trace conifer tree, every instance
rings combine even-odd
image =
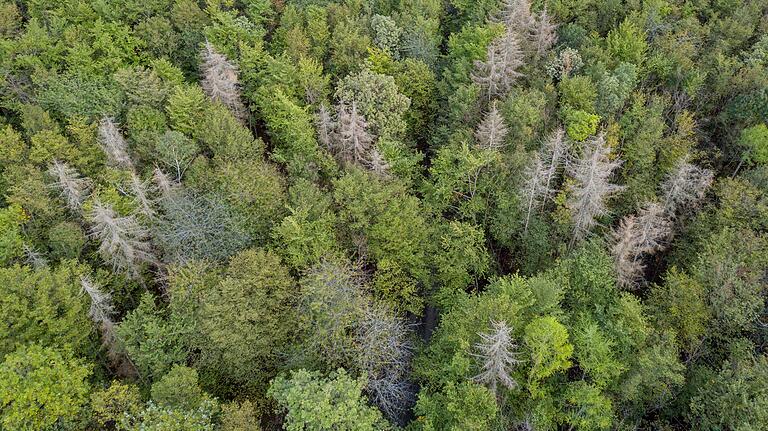
[[[120,168],[133,169],[133,165],[130,157],[128,153],[128,146],[120,131],[118,126],[111,117],[104,116],[99,124],[98,131],[99,141],[107,157],[110,164]]]
[[[526,207],[526,214],[524,226],[524,231],[527,232],[531,216],[536,209],[547,202],[556,191],[555,183],[568,155],[568,143],[565,139],[565,131],[559,127],[547,140],[541,150],[535,153],[531,163],[525,170],[525,181],[522,193]]]
[[[24,243],[23,247],[23,251],[26,263],[30,265],[33,269],[39,269],[44,268],[48,266],[48,262],[46,258],[39,252],[32,247]]]
[[[611,183],[610,179],[614,172],[621,164],[621,160],[611,160],[610,155],[610,148],[606,143],[604,135],[600,135],[594,137],[585,143],[581,156],[571,165],[569,170],[574,182],[571,188],[567,205],[572,217],[574,228],[573,242],[584,239],[591,228],[598,223],[597,219],[609,213],[605,202],[609,197],[622,189],[622,187]]]
[[[107,204],[95,201],[89,216],[92,226],[91,233],[100,243],[98,250],[104,260],[111,264],[116,272],[125,271],[130,277],[138,277],[141,264],[155,262],[155,258],[148,240],[148,232],[138,222],[135,216],[120,216]]]
[[[516,79],[523,75],[517,70],[523,65],[523,52],[520,46],[519,37],[513,31],[507,31],[505,34],[494,40],[489,44],[485,61],[475,60],[472,81],[480,87],[489,102],[494,98],[501,98],[510,90]]]
[[[132,172],[130,185],[133,196],[141,214],[147,217],[152,217],[155,215],[155,211],[152,207],[152,203],[147,194],[147,184],[140,179],[134,172]]]
[[[56,180],[52,185],[60,194],[65,201],[68,208],[73,212],[78,213],[82,211],[82,203],[87,197],[92,185],[90,179],[81,177],[77,171],[65,163],[55,159],[47,172]]]
[[[672,233],[672,225],[660,204],[650,203],[640,210],[637,216],[633,215],[626,216],[620,223],[619,227],[613,232],[614,245],[612,249],[619,285],[626,288],[633,288],[641,278],[645,269],[644,258],[661,250],[665,247],[665,243]]]
[[[371,149],[366,165],[371,171],[380,177],[385,178],[389,177],[389,172],[390,166],[382,154],[375,147]]]
[[[361,114],[357,110],[356,102],[352,101],[350,108],[344,105],[339,105],[337,109],[338,117],[338,132],[336,135],[337,147],[342,159],[352,163],[361,164],[367,160],[371,146],[374,140],[373,136],[368,131],[368,124]]]
[[[498,397],[498,385],[500,384],[509,389],[517,388],[518,384],[511,374],[515,367],[519,365],[522,361],[518,359],[516,350],[518,346],[514,341],[511,335],[511,328],[503,321],[491,321],[491,328],[490,332],[479,334],[482,340],[475,345],[477,351],[475,355],[481,363],[481,372],[471,379],[487,386]]]
[[[663,198],[664,209],[670,217],[674,217],[684,209],[696,208],[704,197],[706,192],[711,185],[714,179],[714,175],[712,171],[694,165],[683,159],[677,165],[675,169],[670,173],[662,184]]]
[[[335,132],[335,124],[331,114],[325,106],[324,104],[321,104],[317,114],[316,123],[318,138],[319,142],[329,150],[333,150],[333,136]]]
[[[514,32],[520,35],[525,35],[535,26],[535,20],[531,10],[531,5],[530,0],[502,0],[501,10],[492,20],[496,22],[500,22],[505,25],[507,31]]]
[[[557,42],[557,24],[554,24],[545,7],[538,15],[529,31],[528,36],[532,50],[537,56],[541,57]]]
[[[496,104],[492,102],[491,107],[479,125],[475,133],[476,141],[479,147],[483,149],[494,150],[502,148],[505,144],[505,139],[508,133],[508,129],[504,123],[503,119],[497,108]]]
[[[233,64],[222,54],[217,51],[210,42],[206,41],[205,45],[202,52],[202,61],[201,70],[203,78],[201,84],[204,90],[211,100],[219,102],[228,108],[233,114],[237,118],[243,121],[247,118],[248,113],[246,108],[241,101],[237,67]]]

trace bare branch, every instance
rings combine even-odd
[[[59,191],[60,194],[65,201],[67,206],[72,212],[79,213],[82,211],[82,203],[87,197],[92,185],[91,179],[81,177],[77,171],[66,164],[57,160],[54,160],[48,171],[49,175],[57,180],[51,186]]]
[[[489,102],[495,97],[503,97],[511,88],[517,78],[523,76],[518,70],[523,64],[523,55],[518,38],[511,30],[489,44],[485,61],[475,61],[472,76],[473,82],[479,86],[487,97]]]
[[[479,334],[482,340],[474,346],[478,352],[475,356],[481,361],[481,372],[472,378],[473,381],[483,384],[489,387],[494,394],[498,396],[497,387],[499,383],[509,389],[515,389],[518,385],[511,375],[514,368],[522,362],[518,359],[516,350],[518,346],[514,341],[511,335],[511,330],[504,321],[491,321],[491,332]]]
[[[662,186],[662,190],[664,194],[664,209],[670,217],[674,217],[685,209],[689,210],[698,206],[704,198],[706,192],[713,182],[714,178],[713,172],[689,163],[683,158],[677,165],[674,171],[668,175]]]
[[[368,131],[368,125],[362,115],[358,112],[355,101],[353,101],[350,108],[342,104],[337,107],[339,123],[336,138],[338,149],[343,159],[349,162],[360,164],[364,163],[368,157],[368,153],[374,140],[373,136]]]
[[[217,52],[211,43],[206,41],[202,54],[202,61],[201,70],[203,77],[201,85],[210,99],[221,103],[229,109],[235,117],[243,121],[247,119],[248,113],[246,108],[241,101],[237,67],[233,64],[223,55]]]
[[[333,136],[335,132],[336,125],[330,113],[327,109],[324,104],[321,104],[317,113],[316,124],[319,141],[329,150],[333,150]]]
[[[557,41],[557,35],[556,31],[558,26],[552,22],[551,16],[547,12],[546,7],[538,16],[530,29],[528,36],[533,50],[537,56],[542,57]]]
[[[148,233],[138,222],[134,216],[121,217],[108,205],[95,201],[89,216],[92,224],[91,235],[99,240],[100,245],[98,250],[104,260],[112,264],[115,271],[125,271],[130,277],[138,277],[141,263],[150,263],[156,261],[148,241]]]
[[[117,167],[129,169],[133,169],[132,162],[128,153],[128,147],[126,142],[120,132],[118,125],[114,122],[112,118],[104,116],[100,122],[98,130],[99,141],[108,159],[109,163]]]
[[[556,191],[555,183],[568,154],[569,147],[562,128],[558,128],[544,144],[541,150],[535,154],[531,164],[525,170],[525,183],[522,194],[527,207],[524,232],[527,232],[531,216],[536,209],[547,202]]]
[[[496,103],[492,103],[489,111],[488,111],[475,132],[476,141],[479,147],[483,149],[488,149],[492,150],[499,149],[505,146],[505,139],[508,133],[508,129],[504,123],[503,119],[497,108]]]

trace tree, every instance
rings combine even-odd
[[[492,392],[488,389],[475,383],[466,381],[455,384],[450,382],[442,392],[431,394],[421,392],[415,408],[417,419],[413,422],[415,429],[427,431],[448,430],[459,430],[478,431],[490,429],[499,412],[499,408]]]
[[[535,210],[539,207],[547,203],[556,190],[554,185],[561,168],[565,164],[568,154],[568,143],[564,138],[564,133],[563,129],[557,129],[544,144],[543,148],[535,153],[531,163],[526,167],[524,185],[521,192],[526,208],[524,233],[527,233],[529,222]]]
[[[116,213],[109,204],[103,204],[97,200],[95,200],[89,213],[89,219],[92,225],[91,233],[99,242],[99,252],[104,260],[112,265],[113,269],[118,272],[124,272],[135,278],[139,276],[141,265],[145,263],[152,263],[156,262],[151,246],[148,240],[148,231],[141,226],[134,215],[126,216],[121,216]]]
[[[325,378],[318,372],[312,372],[302,369],[290,372],[289,376],[280,375],[271,382],[268,394],[287,412],[284,427],[287,431],[318,430],[372,430],[388,429],[389,427],[379,411],[367,405],[362,392],[366,382],[362,379],[352,379],[344,369],[339,369]]]
[[[610,147],[606,144],[604,135],[600,134],[588,141],[584,147],[581,155],[568,170],[574,181],[571,187],[567,204],[573,221],[574,230],[572,243],[585,238],[591,228],[598,223],[598,218],[607,214],[606,200],[612,195],[621,190],[621,186],[609,183],[614,170],[621,165],[621,160],[610,160]]]
[[[98,130],[99,142],[109,161],[113,165],[120,168],[133,169],[133,164],[128,153],[128,146],[117,125],[112,118],[105,116],[100,121]]]
[[[511,88],[514,81],[523,75],[518,70],[523,64],[523,54],[516,34],[508,30],[504,35],[495,39],[488,45],[486,60],[475,60],[472,81],[480,87],[490,103],[493,98],[503,98]]]
[[[637,216],[631,215],[625,217],[621,222],[618,228],[613,233],[614,244],[611,251],[614,257],[619,284],[623,287],[631,289],[635,287],[637,282],[641,280],[645,269],[644,258],[664,249],[667,241],[672,233],[672,224],[664,210],[659,204],[650,203],[640,210]]]
[[[0,368],[0,421],[3,429],[24,431],[83,430],[83,414],[87,403],[89,388],[88,380],[91,374],[91,367],[69,353],[31,343],[5,356]]]
[[[699,167],[688,162],[683,159],[679,162],[675,168],[666,178],[661,187],[664,194],[663,201],[665,210],[670,217],[676,217],[681,211],[693,209],[700,203],[714,179],[713,172]]]
[[[542,380],[560,371],[568,369],[571,365],[570,358],[573,352],[573,347],[568,341],[568,330],[552,316],[546,316],[535,319],[525,327],[524,343],[530,353],[530,368],[528,378],[528,390],[534,398],[540,394],[539,390]]]
[[[343,160],[361,165],[365,163],[369,160],[369,154],[374,138],[368,131],[369,125],[358,111],[356,103],[354,100],[349,108],[343,105],[337,106],[338,124],[336,137],[334,140],[338,142],[334,145]]]
[[[475,138],[477,143],[480,148],[490,150],[498,150],[506,145],[505,139],[508,133],[508,130],[495,104],[492,104],[490,109],[486,114],[482,121],[478,126],[475,132]]]
[[[515,389],[518,385],[517,381],[511,376],[512,371],[523,361],[517,357],[520,353],[516,351],[518,347],[511,336],[511,330],[504,321],[491,321],[491,331],[480,335],[481,341],[475,345],[478,359],[481,364],[481,373],[473,377],[473,381],[489,386],[490,390],[499,398],[497,386],[499,382],[508,389]]]
[[[360,115],[366,119],[370,128],[370,133],[377,137],[398,139],[404,136],[407,128],[404,116],[411,104],[410,99],[400,93],[397,85],[393,77],[372,72],[368,69],[364,69],[358,73],[349,75],[339,82],[335,95],[340,105],[347,107],[356,107]]]
[[[206,41],[201,55],[202,59],[201,70],[203,77],[201,84],[203,89],[211,100],[215,102],[219,102],[228,108],[232,112],[234,116],[242,121],[247,120],[248,113],[240,98],[240,93],[236,66],[229,62],[225,56],[217,51],[211,43]]]
[[[542,57],[557,41],[557,32],[556,32],[558,25],[552,22],[552,18],[547,12],[546,7],[538,15],[530,27],[529,36],[530,42],[536,55]],[[518,3],[523,3],[523,1],[518,1]]]
[[[318,139],[323,146],[329,150],[334,150],[333,140],[335,132],[336,124],[325,104],[321,104],[316,117],[316,126]]]
[[[94,324],[98,325],[102,333],[102,339],[104,344],[113,349],[115,345],[115,337],[114,328],[115,324],[113,320],[114,312],[111,295],[107,292],[103,292],[87,275],[80,276],[80,284],[83,292],[87,294],[90,299],[90,306],[88,312],[88,316]]]
[[[56,180],[51,186],[59,191],[67,206],[73,213],[80,213],[82,210],[82,204],[87,197],[92,185],[90,179],[81,177],[77,171],[65,163],[54,159],[48,171],[49,175]]]

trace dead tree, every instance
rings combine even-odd
[[[374,138],[368,131],[368,124],[362,115],[358,112],[356,104],[353,100],[350,108],[343,104],[339,105],[337,109],[338,119],[338,131],[336,135],[337,148],[343,160],[353,163],[362,164],[367,160]]]
[[[205,45],[202,52],[202,61],[201,70],[203,78],[200,85],[212,101],[219,102],[230,110],[236,118],[244,122],[247,117],[247,109],[241,101],[237,67],[233,64],[222,54],[216,51],[212,44],[206,41]]]
[[[40,253],[32,247],[26,244],[23,244],[23,253],[25,258],[25,262],[35,269],[39,269],[44,268],[48,266],[48,262],[46,258]]]
[[[518,347],[511,335],[511,330],[504,321],[491,321],[491,332],[479,334],[481,341],[475,345],[477,353],[473,355],[479,359],[481,372],[471,379],[476,382],[485,385],[498,397],[498,384],[510,389],[515,389],[518,385],[512,375],[513,371],[522,361],[517,358],[518,354],[516,351]]]
[[[99,124],[98,131],[99,142],[107,157],[109,163],[116,167],[128,169],[133,169],[132,161],[128,153],[128,147],[127,143],[120,132],[118,125],[114,122],[112,118],[104,116]]]
[[[527,232],[531,216],[535,210],[546,203],[556,191],[555,184],[568,155],[568,143],[565,139],[565,134],[562,128],[558,128],[548,139],[541,150],[535,153],[532,162],[525,170],[525,181],[522,194],[526,205],[526,214],[523,232]]]
[[[598,218],[608,214],[606,202],[609,197],[624,188],[611,183],[610,180],[614,172],[621,164],[621,160],[611,160],[610,155],[610,148],[605,141],[604,135],[600,134],[585,142],[582,154],[570,167],[570,174],[574,181],[567,204],[573,221],[574,228],[573,243],[586,237],[592,227],[598,223]]]
[[[490,108],[476,130],[475,135],[477,145],[482,149],[495,150],[502,148],[505,144],[505,139],[508,133],[508,129],[504,123],[503,119],[497,108],[496,104],[492,103]]]
[[[612,253],[618,278],[619,285],[625,288],[634,288],[642,278],[645,268],[645,259],[649,256],[664,249],[672,233],[672,223],[662,207],[655,203],[650,203],[640,210],[637,216],[631,215],[624,217],[612,235],[613,239]]]
[[[541,13],[539,13],[529,30],[528,37],[533,53],[541,58],[557,41],[557,24],[553,23],[550,16],[545,8]]]
[[[523,60],[524,56],[519,43],[519,38],[513,31],[507,31],[504,35],[494,40],[489,44],[485,61],[476,60],[474,64],[474,70],[471,75],[473,82],[478,85],[489,102],[494,98],[501,98],[510,90],[516,79],[523,75],[517,70],[524,64]]]
[[[374,146],[371,150],[365,164],[368,169],[378,176],[382,178],[388,178],[390,166],[382,154]]]
[[[140,179],[134,172],[132,172],[130,185],[133,196],[141,214],[150,218],[155,216],[155,211],[152,202],[147,194],[147,184]]]
[[[503,0],[500,12],[491,18],[492,21],[502,23],[508,31],[514,32],[520,35],[526,35],[535,24],[534,16],[531,12],[531,5],[529,0]]]
[[[316,121],[317,132],[319,142],[329,150],[333,150],[333,138],[336,126],[331,114],[326,108],[324,104],[321,104],[317,114]]]
[[[691,209],[697,207],[701,202],[714,179],[714,175],[712,171],[694,165],[682,159],[668,176],[662,184],[663,200],[664,209],[669,216],[674,218],[684,209]]]
[[[91,179],[81,177],[77,171],[66,164],[57,160],[54,160],[48,171],[49,175],[56,180],[51,186],[58,191],[66,203],[67,207],[74,213],[80,213],[82,210],[82,204],[87,197],[92,185]]]
[[[140,270],[141,264],[155,262],[156,260],[152,252],[151,246],[148,240],[148,232],[141,226],[133,215],[124,217],[120,216],[107,204],[95,201],[89,215],[92,226],[90,234],[100,242],[98,250],[104,260],[112,265],[115,271],[127,273],[130,277],[138,277]]]

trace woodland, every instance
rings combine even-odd
[[[401,430],[408,431],[661,430],[768,431],[768,0],[0,0],[0,431],[92,431]]]

